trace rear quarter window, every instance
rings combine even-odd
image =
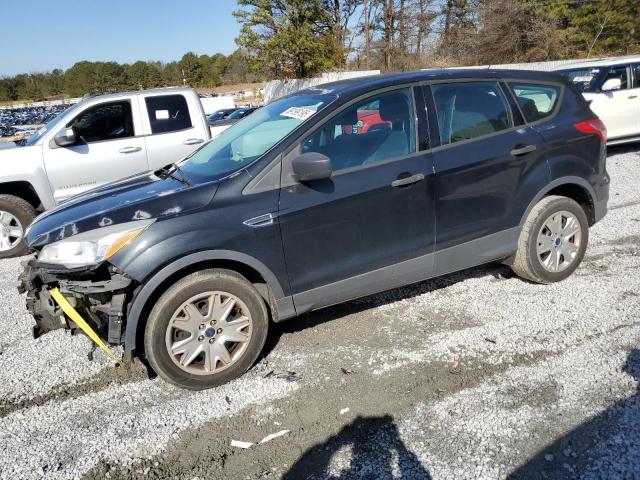
[[[151,130],[153,134],[164,133],[186,129],[192,127],[191,119],[185,97],[183,95],[176,94],[172,95],[167,95],[147,97],[145,99]]]
[[[551,115],[554,111],[558,101],[560,93],[560,87],[551,85],[516,83],[510,83],[509,85],[516,98],[522,112],[527,122],[534,122],[545,118]]]

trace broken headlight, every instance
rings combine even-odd
[[[150,219],[119,224],[101,228],[75,235],[66,239],[55,242],[44,247],[38,257],[39,262],[47,264],[59,265],[69,268],[75,268],[96,265],[104,261],[113,255],[135,238],[154,222],[154,219]]]

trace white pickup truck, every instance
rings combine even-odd
[[[211,132],[200,99],[194,90],[187,88],[164,88],[97,96],[85,99],[69,108],[43,127],[28,140],[25,146],[0,150],[0,259],[27,253],[22,240],[26,229],[38,212],[49,209],[70,197],[109,182],[139,173],[158,169],[176,161],[187,155],[211,138]]]

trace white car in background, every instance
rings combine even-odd
[[[608,145],[618,144],[636,141],[640,141],[640,56],[627,56],[593,61],[577,62],[563,67],[556,71],[570,78],[589,103],[592,110],[604,123],[607,129]]]

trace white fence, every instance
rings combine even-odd
[[[305,79],[281,80],[275,80],[264,83],[264,99],[266,104],[276,99],[302,89],[335,81],[358,77],[380,74],[380,70],[369,70],[367,71],[331,72],[325,73],[320,77]]]
[[[380,74],[380,70],[371,70],[367,71],[333,72],[323,74],[322,77],[308,79],[278,80],[271,81],[264,84],[264,93],[265,103],[268,103],[278,98],[295,92],[302,89],[334,81],[357,77]],[[579,62],[592,61],[616,57],[601,57],[603,58],[579,59],[561,60],[538,62],[506,64],[498,64],[474,66],[456,67],[452,67],[467,69],[477,68],[496,69],[521,69],[526,70],[549,71],[570,64]],[[424,70],[438,70],[441,68],[429,68]]]

